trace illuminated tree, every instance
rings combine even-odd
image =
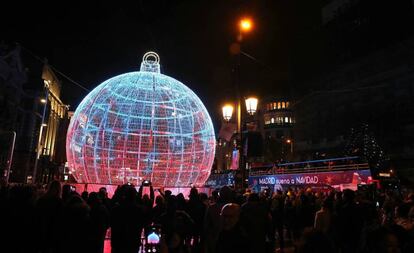
[[[363,124],[359,127],[351,129],[350,138],[349,136],[348,141],[345,147],[345,155],[352,156],[356,155],[361,157],[369,163],[371,168],[378,169],[382,168],[385,164],[386,160],[385,153],[377,142],[375,137],[373,133],[368,130],[368,124]]]

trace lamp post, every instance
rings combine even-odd
[[[48,80],[44,80],[45,98],[40,99],[40,101],[43,105],[43,110],[40,127],[39,132],[39,136],[37,144],[35,161],[32,178],[32,182],[36,184],[36,180],[38,163],[39,158],[42,152],[41,143],[42,142],[43,128],[47,126],[46,122],[45,124],[45,119],[47,107],[49,93],[49,89],[50,81]]]
[[[253,27],[253,21],[249,18],[245,17],[241,19],[239,23],[239,36],[238,41],[241,42],[242,38],[242,34],[251,31]]]
[[[250,115],[254,115],[255,114],[257,109],[258,99],[254,97],[250,97],[245,100],[246,105],[246,109],[247,111]]]
[[[237,123],[238,123],[237,133],[240,137],[240,141],[238,146],[239,152],[239,170],[242,176],[242,182],[241,186],[243,187],[244,183],[246,179],[246,169],[244,155],[244,144],[243,139],[244,123],[242,119],[241,105],[240,98],[238,101]],[[246,109],[247,113],[252,116],[256,113],[257,109],[258,99],[254,97],[250,97],[245,99]],[[222,109],[223,117],[226,122],[229,122],[232,117],[233,110],[233,106],[227,103]]]
[[[292,156],[293,154],[293,140],[289,139],[287,139],[286,142],[288,144],[290,144],[290,152]]]
[[[231,119],[233,111],[233,106],[229,104],[225,104],[227,105],[224,105],[222,109],[223,115],[224,120],[227,122]]]
[[[242,177],[242,182],[241,187],[243,188],[246,177],[245,174],[245,170],[246,170],[244,162],[243,143],[242,110],[242,102],[240,88],[239,86],[240,70],[241,44],[243,39],[243,34],[247,33],[251,31],[253,27],[253,21],[249,18],[241,18],[238,23],[238,32],[236,42],[232,44],[230,48],[230,52],[236,57],[235,61],[234,76],[234,80],[235,88],[237,99],[237,132],[240,136],[239,157],[239,171],[241,171]],[[224,114],[224,107],[223,110],[223,116],[226,121],[229,121],[231,117],[228,116],[230,112],[230,116],[231,114],[229,108],[227,108],[227,115]],[[249,114],[254,111],[248,109]],[[249,99],[249,106],[251,101]],[[247,106],[247,100],[246,103]]]

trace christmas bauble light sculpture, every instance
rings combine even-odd
[[[100,84],[85,97],[76,110],[72,118],[68,131],[66,144],[68,164],[71,173],[79,183],[114,184],[132,183],[138,185],[144,180],[151,180],[154,186],[164,186],[171,187],[202,186],[209,176],[215,153],[215,137],[212,121],[205,107],[198,97],[184,84],[170,77],[160,73],[159,57],[156,53],[150,52],[144,55],[140,71],[122,74],[114,77]]]

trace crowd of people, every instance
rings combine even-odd
[[[188,197],[181,193],[174,196],[171,191],[159,189],[155,192],[151,185],[148,194],[143,192],[143,184],[139,187],[127,184],[118,187],[111,199],[103,187],[97,192],[88,192],[78,193],[70,186],[53,180],[45,189],[31,185],[3,185],[0,190],[0,205],[2,252],[74,252],[103,253],[105,241],[109,235],[112,253],[138,253],[146,244],[146,237],[156,226],[161,232],[157,252],[179,253],[270,252],[285,252],[292,250],[299,253],[316,252],[336,252],[340,253],[357,252],[365,253],[378,252],[414,252],[414,193],[403,194],[390,190],[382,191],[374,190],[315,191],[308,189],[290,189],[273,193],[266,191],[258,193],[249,191],[239,192],[225,186],[212,192],[210,196],[192,187]]]

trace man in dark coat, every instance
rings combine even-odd
[[[125,253],[137,253],[141,244],[141,235],[144,224],[143,211],[141,207],[136,204],[137,193],[134,187],[128,185],[124,185],[122,191],[120,204],[113,208],[111,215],[111,241],[112,253],[116,253],[120,252]]]
[[[250,252],[250,245],[248,236],[246,232],[240,225],[239,218],[240,220],[240,207],[238,204],[230,203],[224,206],[221,211],[222,227],[217,241],[216,248],[216,253],[224,253],[233,252],[242,253],[246,253]]]

